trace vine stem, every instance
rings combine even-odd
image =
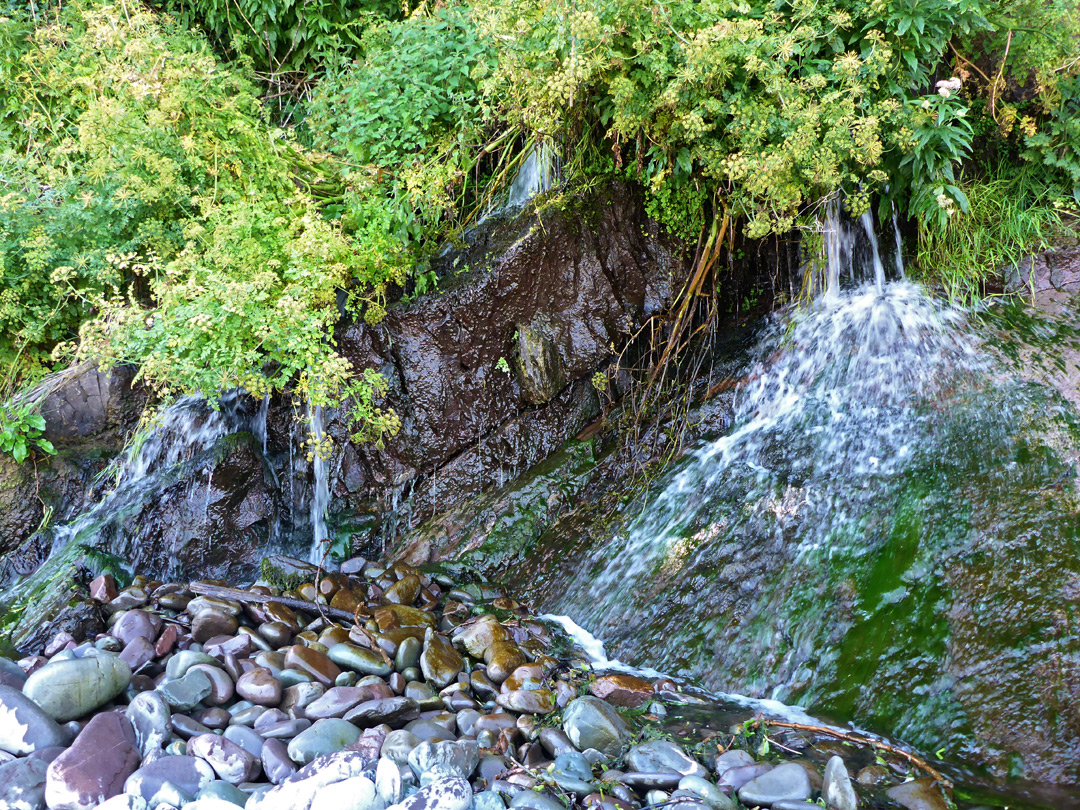
[[[834,737],[854,744],[873,747],[896,755],[900,757],[924,771],[935,780],[947,787],[952,787],[952,782],[921,758],[909,752],[890,744],[867,737],[823,726],[765,719],[760,717],[751,722],[749,728],[762,728],[768,726],[806,731]]]

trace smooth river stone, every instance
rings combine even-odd
[[[804,800],[809,798],[812,792],[808,775],[803,767],[794,763],[784,763],[757,777],[739,788],[738,795],[741,802],[748,806],[760,805],[766,807],[785,800]]]
[[[310,676],[321,684],[328,687],[333,685],[335,679],[341,672],[338,666],[325,655],[310,648],[298,645],[294,645],[288,648],[285,657],[285,667],[295,669]]]
[[[408,755],[408,764],[417,778],[437,770],[442,770],[457,774],[466,779],[470,778],[480,761],[480,746],[474,741],[441,741],[439,742],[423,742],[416,746]]]
[[[34,758],[21,758],[0,764],[0,808],[7,810],[40,810],[45,807],[45,786],[48,763]]]
[[[277,706],[282,699],[283,687],[282,682],[272,674],[270,669],[263,667],[257,667],[241,675],[237,681],[235,687],[237,693],[244,699],[261,706]]]
[[[203,652],[192,650],[181,650],[171,657],[167,663],[165,673],[168,679],[174,680],[183,677],[194,665],[203,664],[214,667],[221,667],[221,662]]]
[[[329,689],[320,697],[305,707],[305,713],[308,718],[314,720],[336,717],[342,717],[351,709],[363,703],[385,697],[393,697],[388,687],[381,683],[362,686],[336,686]]]
[[[469,810],[472,804],[473,798],[471,786],[465,778],[451,777],[436,781],[424,787],[397,805],[398,810]],[[565,808],[561,803],[557,803],[559,808]]]
[[[427,682],[436,689],[442,689],[456,680],[464,665],[464,661],[460,653],[448,642],[433,630],[429,629],[425,635],[424,649],[421,655],[421,669]]]
[[[239,622],[235,616],[213,608],[208,608],[200,611],[194,615],[191,628],[192,639],[201,644],[217,636],[230,635],[236,632],[239,626]]]
[[[180,678],[176,680],[164,682],[157,687],[157,691],[163,696],[172,709],[178,712],[186,712],[191,710],[211,694],[213,690],[213,685],[209,677],[205,672],[195,669],[191,669]]]
[[[384,597],[388,602],[400,605],[411,605],[416,599],[419,594],[421,587],[421,582],[418,576],[410,574],[401,579],[385,591]]]
[[[940,788],[933,779],[916,779],[888,789],[886,795],[895,802],[908,810],[946,810],[948,805],[942,795]]]
[[[339,643],[329,648],[328,655],[329,659],[340,667],[368,675],[385,676],[390,674],[393,670],[392,665],[380,654],[374,650],[366,649],[350,643]]]
[[[135,731],[127,717],[117,712],[104,712],[93,717],[68,749],[51,762],[48,768],[45,795],[50,810],[90,810],[105,800],[123,792],[125,781],[139,766],[141,758],[137,747]]]
[[[597,697],[614,705],[627,708],[636,708],[653,699],[655,695],[652,685],[649,681],[632,675],[619,673],[600,677],[590,685],[590,692]]]
[[[293,631],[283,622],[265,622],[260,625],[258,629],[259,634],[268,642],[275,647],[282,647],[289,644],[292,639]]]
[[[138,670],[154,658],[155,654],[154,646],[148,641],[141,637],[136,637],[124,646],[123,650],[119,653],[119,657],[131,668],[133,672]]]
[[[826,765],[821,793],[828,806],[834,810],[857,810],[858,798],[843,760],[840,756],[833,755],[829,760]]]
[[[333,808],[313,806],[312,801],[316,792],[324,786],[363,774],[370,762],[362,755],[352,751],[340,751],[319,758],[300,769],[257,800],[253,800],[246,805],[246,810],[309,810],[333,810]]]
[[[518,645],[511,641],[494,642],[484,653],[484,660],[487,665],[487,675],[493,683],[499,684],[505,681],[515,669],[527,663],[527,658]]]
[[[356,776],[324,786],[315,793],[311,804],[312,808],[334,808],[334,810],[381,810],[383,803],[377,795],[375,784],[365,776]]]
[[[592,696],[584,696],[571,701],[563,712],[563,729],[572,743],[581,751],[592,747],[610,758],[617,755],[630,736],[628,728],[616,710],[606,703]]]
[[[391,697],[364,702],[360,704],[345,714],[345,719],[363,729],[384,723],[396,728],[420,716],[420,709],[416,701],[406,697]]]
[[[34,701],[49,715],[60,723],[84,716],[120,695],[131,681],[132,673],[131,668],[117,656],[109,654],[51,662],[34,672],[27,680],[23,688],[23,693]]]
[[[497,703],[504,708],[521,713],[540,715],[550,714],[555,708],[554,695],[550,690],[539,689],[535,690],[518,690],[500,694],[497,699]]]
[[[218,706],[223,705],[231,700],[235,691],[234,683],[226,671],[218,667],[204,664],[196,664],[188,672],[202,671],[209,679],[211,683],[211,692],[203,701],[209,705]]]
[[[36,703],[20,691],[9,686],[0,686],[0,750],[21,757],[41,749],[66,745],[70,739],[69,734]]]
[[[488,647],[497,642],[506,641],[510,638],[508,631],[502,626],[494,616],[484,615],[456,629],[453,636],[453,645],[465,651],[474,658],[481,659]]]
[[[187,756],[164,756],[139,768],[126,781],[123,792],[141,797],[152,807],[157,806],[162,798],[180,793],[182,802],[190,801],[207,785],[215,780],[215,773],[212,767],[203,759]]]
[[[140,638],[152,644],[156,639],[162,624],[161,618],[155,614],[142,610],[129,610],[119,617],[110,630],[110,634],[126,645],[135,639]]]
[[[0,656],[0,685],[7,686],[20,690],[25,682],[27,676],[20,666],[13,661],[1,655]]]
[[[329,718],[317,722],[294,737],[288,744],[288,752],[290,759],[301,765],[306,765],[318,757],[339,751],[354,743],[359,739],[361,732],[357,726],[343,719]]]
[[[189,755],[201,758],[209,763],[219,778],[233,785],[253,781],[260,775],[260,760],[231,740],[209,732],[189,739],[187,750]]]
[[[669,741],[657,740],[637,745],[626,754],[626,762],[632,770],[640,772],[675,772],[684,776],[689,775],[704,776],[708,775],[707,770],[677,745]]]
[[[126,710],[126,716],[132,724],[140,751],[145,756],[150,750],[163,748],[172,739],[171,726],[171,711],[165,699],[156,691],[141,692],[133,698]]]
[[[280,784],[296,772],[297,766],[289,757],[286,743],[277,739],[267,739],[262,746],[261,760],[266,778],[274,785]]]
[[[391,604],[373,610],[372,615],[382,633],[394,628],[409,627],[435,628],[436,623],[435,617],[431,612],[408,606]]]

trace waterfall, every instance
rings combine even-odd
[[[323,562],[328,549],[328,532],[326,519],[330,500],[328,467],[323,448],[324,435],[323,410],[321,406],[312,406],[309,401],[307,409],[309,437],[312,447],[313,488],[309,506],[309,519],[312,530],[312,540],[309,555],[310,562],[318,564]]]
[[[790,308],[778,315],[759,343],[737,390],[732,430],[695,450],[621,537],[594,551],[547,608],[572,616],[592,632],[614,641],[626,631],[628,616],[647,617],[662,609],[655,594],[720,539],[695,534],[705,515],[726,514],[717,521],[719,536],[730,536],[733,527],[765,519],[782,522],[798,512],[803,553],[829,545],[832,529],[856,511],[859,499],[872,496],[877,482],[899,474],[917,453],[939,392],[946,392],[981,366],[972,341],[962,332],[963,314],[929,298],[920,287],[904,281],[887,282],[875,237],[870,239],[871,282],[842,289],[840,282],[853,263],[854,236],[835,203],[829,207],[823,229],[827,260],[825,289],[815,306]],[[872,217],[861,220],[867,237],[873,236]],[[628,590],[627,583],[642,583],[642,588]],[[770,530],[747,528],[748,533]]]
[[[879,293],[883,292],[885,281],[885,274],[874,224],[873,215],[869,209],[859,218],[872,251],[872,263],[874,274],[874,280],[876,288]]]
[[[246,428],[251,421],[244,409],[243,396],[238,392],[229,392],[222,397],[216,409],[210,409],[201,397],[184,395],[160,414],[143,440],[134,442],[128,451],[111,464],[103,476],[116,482],[113,487],[103,498],[70,522],[54,529],[50,554],[56,554],[72,542],[91,543],[106,524],[119,525],[123,520],[137,511],[161,487],[161,477],[183,462],[191,460],[212,448],[223,436]]]

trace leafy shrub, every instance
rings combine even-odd
[[[199,25],[229,52],[251,61],[256,71],[268,78],[284,73],[311,73],[350,56],[358,50],[364,32],[373,22],[401,16],[402,5],[394,0],[367,0],[361,3],[344,0],[174,0],[170,7],[186,26]]]
[[[0,358],[25,383],[49,367],[49,353],[58,358],[74,352],[106,362],[139,362],[141,378],[160,392],[199,391],[212,398],[238,385],[253,393],[295,386],[316,404],[338,403],[351,383],[370,389],[371,377],[359,376],[335,350],[327,335],[338,317],[337,292],[348,287],[355,305],[379,301],[386,284],[401,280],[404,268],[383,242],[365,245],[319,212],[327,196],[341,196],[330,168],[288,135],[267,125],[253,84],[216,61],[203,41],[146,9],[73,2],[34,29],[18,16],[0,21],[0,47],[15,57],[4,62],[0,95],[6,100],[0,120],[0,147],[5,163],[0,248],[5,270],[0,282]]]

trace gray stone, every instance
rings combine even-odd
[[[26,674],[18,664],[11,660],[0,655],[0,685],[7,686],[20,690],[26,679]]]
[[[476,741],[438,742],[422,742],[413,749],[408,756],[408,763],[417,778],[430,771],[441,768],[467,779],[471,776],[480,760],[480,750]]]
[[[161,694],[172,709],[177,712],[187,712],[192,710],[213,692],[213,685],[209,677],[205,672],[198,670],[190,670],[178,679],[164,682],[157,687],[157,691]]]
[[[705,768],[685,753],[677,744],[664,740],[654,740],[634,747],[627,753],[626,760],[631,769],[640,772],[675,772],[685,776],[689,775],[704,776],[708,773]]]
[[[234,785],[255,780],[261,772],[259,759],[246,751],[233,741],[212,733],[195,736],[188,741],[188,754],[202,759],[209,763],[220,779]]]
[[[580,752],[570,751],[557,756],[550,772],[551,777],[558,786],[564,791],[582,796],[592,792],[593,788],[591,782],[593,776],[590,764]]]
[[[180,805],[192,800],[207,785],[216,779],[211,766],[203,760],[195,757],[166,755],[139,768],[125,782],[124,791],[142,798],[152,808],[166,801],[174,805],[178,799]]]
[[[401,768],[409,767],[409,754],[422,742],[420,738],[406,730],[393,730],[387,734],[380,751],[380,756],[390,758]]]
[[[752,756],[746,751],[739,749],[733,749],[725,752],[717,757],[714,769],[716,776],[721,776],[727,771],[733,768],[742,766],[753,765],[755,762]]]
[[[838,756],[832,756],[826,764],[822,789],[822,796],[830,810],[857,810],[858,800],[848,772],[842,758]]]
[[[106,712],[94,716],[74,741],[73,745],[53,760],[48,766],[45,796],[50,810],[89,810],[104,801],[123,792],[126,779],[139,767],[140,757],[132,724],[124,715],[116,712]]]
[[[140,751],[145,756],[150,750],[162,748],[172,740],[171,722],[171,714],[167,703],[160,693],[152,691],[138,693],[131,701],[126,711],[126,715],[132,724]]]
[[[362,775],[371,762],[356,751],[340,751],[316,759],[285,779],[275,787],[247,805],[245,810],[308,810],[318,790],[327,785]]]
[[[203,788],[196,797],[196,802],[205,799],[214,799],[227,802],[242,807],[247,803],[248,794],[228,782],[221,780],[216,780]]]
[[[397,805],[398,810],[469,810],[472,803],[472,788],[466,779],[458,777],[447,777],[434,782],[420,789]]]
[[[571,701],[563,712],[563,729],[572,743],[581,751],[592,747],[610,758],[616,756],[629,738],[629,732],[624,721],[612,707],[603,701],[592,696],[584,696]]]
[[[473,796],[473,810],[505,810],[506,806],[504,800],[499,794],[489,790],[486,790]]]
[[[224,738],[230,740],[238,745],[243,749],[257,758],[261,756],[262,750],[265,742],[263,738],[251,729],[240,725],[230,725],[223,733]]]
[[[375,777],[375,783],[377,794],[385,805],[391,805],[400,801],[403,796],[402,774],[398,765],[391,759],[387,757],[382,757],[378,760]]]
[[[739,800],[749,806],[758,805],[767,807],[779,801],[808,799],[811,794],[811,787],[808,775],[802,766],[792,763],[784,763],[744,784],[738,791]]]
[[[31,674],[23,687],[23,693],[37,703],[48,715],[61,722],[81,717],[120,695],[131,681],[132,673],[128,664],[115,655],[102,653],[98,655],[59,661],[52,661]]]
[[[97,810],[147,810],[147,803],[141,797],[126,793],[124,793],[107,800],[98,806]]]
[[[538,793],[532,790],[524,790],[515,795],[508,806],[511,808],[528,808],[531,810],[566,810],[566,805],[557,799],[545,793]]]
[[[34,701],[20,691],[10,686],[0,686],[0,750],[19,756],[23,756],[43,748],[66,745],[70,739],[68,733]]]
[[[0,808],[7,810],[45,810],[45,790],[47,763],[34,758],[21,758],[0,764]]]
[[[387,676],[393,671],[392,664],[376,651],[363,648],[353,644],[343,642],[330,647],[327,653],[328,658],[340,667],[368,675]]]
[[[361,732],[354,724],[339,718],[321,719],[305,730],[296,735],[288,745],[289,757],[298,764],[305,765],[321,756],[339,751],[359,740]]]
[[[336,810],[383,810],[385,805],[382,799],[378,796],[375,785],[371,780],[364,776],[356,776],[321,787],[315,794],[312,803],[312,808],[332,808]]]
[[[678,790],[690,793],[697,797],[706,805],[713,810],[736,810],[736,804],[728,795],[699,775],[686,775],[678,782]]]
[[[173,655],[166,665],[166,677],[170,680],[176,680],[182,678],[190,668],[198,664],[204,664],[209,666],[220,667],[222,662],[203,652],[194,650],[181,650]]]

